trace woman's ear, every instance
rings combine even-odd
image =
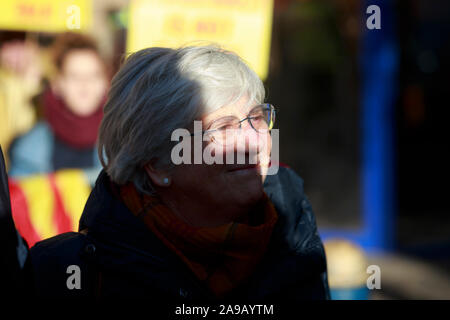
[[[144,166],[146,172],[149,177],[154,185],[161,187],[166,187],[170,186],[171,182],[171,180],[170,176],[167,172],[163,170],[159,170],[155,169],[153,165],[149,163],[148,164]]]

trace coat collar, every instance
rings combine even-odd
[[[262,298],[270,291],[276,291],[301,278],[306,278],[312,274],[326,271],[326,267],[323,247],[317,232],[312,211],[303,193],[303,180],[287,168],[281,168],[277,175],[268,176],[264,184],[264,189],[277,210],[279,217],[278,221],[274,229],[267,253],[255,272],[240,289],[241,294],[256,300]],[[106,173],[102,171],[97,179],[96,184],[86,204],[79,226],[80,231],[87,228],[90,237],[115,256],[120,256],[133,262],[137,261],[144,262],[132,265],[140,265],[145,268],[151,265],[165,271],[158,274],[157,281],[165,284],[167,290],[171,290],[173,294],[180,295],[181,286],[190,288],[190,295],[208,300],[210,296],[208,290],[199,283],[184,265],[181,260],[164,245],[156,236],[151,233],[141,220],[137,219],[128,209],[112,192],[110,188],[110,181]],[[145,274],[145,269],[134,272]],[[174,283],[173,288],[169,288],[169,283]],[[236,292],[231,292],[236,297]]]
[[[110,185],[110,180],[106,172],[102,170],[98,177],[94,187],[85,206],[79,225],[79,230],[89,229],[89,233],[109,242],[123,243],[144,251],[151,248],[151,252],[155,252],[155,243],[161,243],[140,220],[136,218],[122,202],[112,192]],[[268,176],[264,184],[264,189],[277,210],[279,218],[272,237],[278,250],[293,251],[299,244],[301,230],[299,225],[300,211],[305,200],[303,189],[303,180],[293,173],[290,169],[281,167],[277,175]],[[167,249],[161,244],[156,251],[163,261],[166,257]]]

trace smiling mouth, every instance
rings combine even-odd
[[[260,164],[254,164],[252,165],[245,165],[234,167],[228,170],[227,172],[234,172],[246,170],[258,170],[260,166],[258,165]]]

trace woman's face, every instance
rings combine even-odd
[[[106,92],[107,86],[107,80],[104,68],[97,54],[91,50],[82,49],[70,51],[64,59],[61,72],[57,78],[55,89],[64,101],[68,108],[75,114],[81,116],[87,116],[97,111],[98,107]]]
[[[215,142],[207,141],[203,142],[203,148],[209,146],[212,155],[223,158],[222,164],[187,164],[177,165],[171,173],[171,180],[170,191],[187,199],[203,203],[204,207],[215,208],[203,218],[215,224],[225,223],[235,220],[240,208],[249,208],[263,196],[263,182],[266,176],[268,159],[270,158],[271,146],[271,140],[270,133],[259,133],[253,129],[248,121],[243,121],[237,135],[236,143],[223,145]],[[234,117],[240,120],[245,118],[255,105],[248,104],[248,100],[245,96],[236,103],[223,107],[202,117],[203,129],[207,129],[211,123],[220,121],[226,117]],[[230,208],[228,216],[216,208]],[[236,164],[238,157],[245,159],[245,164]],[[234,161],[226,161],[227,155],[230,159],[232,153]]]

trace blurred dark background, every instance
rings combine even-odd
[[[359,1],[291,1],[275,9],[274,17],[271,67],[267,83],[268,98],[277,108],[277,124],[280,129],[280,159],[293,168],[304,178],[307,193],[311,199],[317,215],[320,226],[344,227],[357,229],[360,223],[359,218],[359,132],[358,41],[362,20]]]
[[[318,1],[282,1],[275,7],[270,76],[267,82],[269,100],[279,108],[277,119],[281,140],[281,159],[296,170],[305,179],[305,187],[316,213],[319,229],[333,229],[356,230],[362,227],[361,176],[362,141],[361,136],[361,73],[360,64],[361,44],[365,26],[364,1],[341,0]],[[398,67],[392,139],[394,150],[391,158],[394,162],[393,191],[394,248],[396,252],[427,261],[450,274],[450,212],[448,202],[449,161],[448,122],[448,95],[450,87],[450,1],[403,0],[392,1],[399,62]]]
[[[435,1],[399,1],[398,11],[399,15],[399,41],[401,52],[400,77],[399,81],[400,93],[397,110],[398,159],[397,164],[398,175],[399,223],[399,243],[405,245],[409,244],[445,242],[447,258],[450,253],[450,220],[448,198],[449,165],[448,103],[450,64],[450,2],[441,0]]]

